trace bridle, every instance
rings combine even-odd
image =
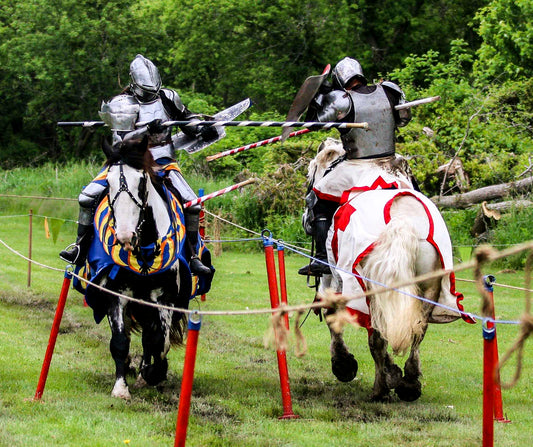
[[[143,176],[139,185],[139,199],[136,198],[129,188],[127,182],[123,167],[124,162],[117,163],[120,169],[119,182],[119,187],[116,195],[110,203],[111,217],[115,223],[115,218],[114,205],[121,193],[126,192],[133,202],[140,210],[139,219],[136,226],[136,229],[131,242],[134,247],[142,231],[142,227],[145,221],[145,212],[147,207],[148,193],[147,182],[148,180],[146,171],[143,171]]]

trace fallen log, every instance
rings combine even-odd
[[[465,193],[448,196],[435,196],[430,199],[439,207],[444,208],[467,208],[473,205],[481,203],[484,201],[497,200],[507,198],[527,192],[533,187],[533,176],[519,181],[518,181],[484,187],[471,191]]]

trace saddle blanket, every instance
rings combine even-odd
[[[354,191],[348,195],[348,200],[340,206],[335,215],[333,223],[329,231],[327,245],[329,262],[339,268],[333,271],[330,284],[324,285],[348,297],[360,295],[367,289],[360,275],[361,268],[360,263],[372,250],[375,242],[391,218],[390,212],[393,201],[400,196],[409,195],[416,198],[423,206],[428,219],[421,223],[422,229],[418,232],[437,250],[442,269],[453,269],[453,259],[452,248],[445,223],[436,206],[426,197],[417,191],[404,189],[405,190],[375,190],[364,192]],[[455,290],[455,277],[453,272],[442,277],[442,291],[438,303],[463,311],[462,301],[464,296]],[[366,296],[350,300],[347,306],[355,314],[361,314],[360,320],[369,324],[369,310]],[[460,314],[435,305],[430,322],[447,322],[456,320]],[[470,317],[464,316],[466,322]]]
[[[344,203],[351,192],[362,192],[370,190],[383,189],[413,189],[413,185],[410,179],[410,169],[405,159],[398,155],[374,159],[363,159],[345,160],[341,162],[314,184],[313,189],[318,198],[339,203]]]

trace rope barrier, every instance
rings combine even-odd
[[[501,384],[501,387],[506,388],[512,388],[518,381],[520,377],[522,369],[523,350],[525,342],[533,331],[533,317],[530,312],[531,308],[531,302],[529,286],[531,282],[531,273],[533,261],[533,253],[530,253],[526,262],[526,266],[525,270],[526,274],[525,282],[527,287],[525,298],[525,312],[520,321],[520,333],[514,344],[512,346],[505,354],[500,361],[497,369],[499,373],[505,364],[516,351],[517,357],[517,361],[514,375],[510,382]]]
[[[514,286],[503,284],[497,283],[493,283],[493,286],[498,286],[503,288],[507,288],[517,290],[529,292],[533,292],[533,289],[529,289],[527,288]],[[456,281],[466,282],[470,283],[474,283],[477,281],[468,279],[458,278],[456,276]]]
[[[104,287],[90,281],[72,272],[72,276],[89,285],[110,294],[126,300],[151,307],[187,314],[196,313],[200,315],[227,316],[271,314],[278,312],[297,312],[328,307],[324,302],[314,302],[309,304],[293,305],[294,306],[280,305],[276,310],[270,309],[251,309],[235,311],[202,311],[179,308],[149,302],[112,291]],[[339,304],[344,304],[353,299],[365,297],[372,295],[383,293],[390,289],[394,290],[407,285],[420,282],[447,275],[454,271],[470,269],[478,265],[473,261],[461,264],[454,270],[446,270],[442,269],[423,275],[412,278],[407,281],[400,282],[391,286],[383,286],[375,290],[361,293],[354,296],[346,297],[337,294],[335,300],[337,306]],[[519,325],[520,321],[499,320],[462,311],[437,303],[415,295],[407,294],[409,296],[472,318],[493,323]],[[0,238],[0,243],[16,255],[40,267],[63,273],[63,270],[52,267],[46,265],[30,259],[13,249]],[[483,253],[490,253],[490,256],[484,256],[491,261],[508,256],[509,249],[498,254],[493,251],[488,250]],[[533,241],[521,245],[523,250],[529,249],[533,249]],[[513,249],[512,252],[517,254],[517,249]]]
[[[0,197],[15,198],[37,199],[42,200],[52,200],[69,201],[73,201],[77,202],[78,200],[79,199],[68,198],[54,197],[42,196],[20,195],[4,194],[0,194]]]
[[[498,375],[500,370],[516,351],[517,363],[513,379],[502,387],[511,388],[517,383],[521,375],[524,344],[533,331],[533,318],[530,313],[530,282],[533,254],[529,255],[526,267],[526,288],[516,288],[526,291],[526,311],[520,320],[499,320],[494,317],[493,301],[488,298],[486,290],[482,287],[481,274],[481,267],[485,264],[527,250],[533,250],[533,241],[529,241],[499,252],[488,246],[479,246],[474,255],[474,259],[456,266],[453,270],[439,270],[390,286],[384,285],[374,281],[380,288],[348,298],[338,294],[333,294],[321,296],[321,300],[309,304],[293,306],[282,304],[275,308],[234,311],[203,311],[178,308],[158,304],[131,297],[109,290],[78,275],[69,271],[68,274],[77,278],[81,281],[105,292],[138,304],[188,315],[199,315],[226,316],[271,314],[271,324],[277,344],[282,343],[285,335],[285,341],[288,330],[282,322],[284,316],[290,312],[296,312],[298,320],[304,312],[325,307],[334,307],[339,309],[335,315],[330,315],[330,324],[338,327],[339,331],[346,324],[358,325],[345,309],[347,302],[353,299],[379,294],[391,289],[396,290],[407,285],[447,275],[451,273],[470,269],[474,269],[474,275],[477,280],[476,285],[482,297],[481,316],[452,308],[416,295],[406,294],[409,296],[469,317],[482,322],[483,327],[496,324],[511,324],[520,326],[520,334],[513,345],[502,358],[496,369]],[[306,350],[305,340],[297,321],[295,325],[296,355],[301,356],[305,354]],[[16,255],[40,267],[59,272],[64,271],[41,263],[20,254],[1,239],[0,244]],[[293,247],[270,238],[274,242],[282,246],[289,246],[291,250],[306,257],[310,256]],[[232,224],[254,234],[258,233],[227,221]],[[65,273],[73,266],[67,266]],[[401,294],[406,292],[398,290]]]

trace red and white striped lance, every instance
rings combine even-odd
[[[232,149],[209,156],[205,157],[207,161],[212,161],[225,156],[230,155],[251,149],[280,141],[282,139],[282,135],[278,136],[267,139],[257,142],[236,148]],[[310,132],[310,129],[303,129],[290,133],[287,138],[298,136]]]
[[[200,204],[212,198],[222,195],[239,188],[252,183],[256,182],[256,178],[252,178],[247,180],[225,188],[203,196],[188,202],[183,205],[183,208],[187,208],[195,205]]]

